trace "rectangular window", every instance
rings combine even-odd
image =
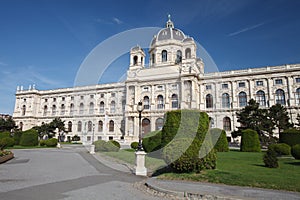
[[[115,97],[115,93],[111,93],[111,97]]]
[[[104,94],[100,94],[100,97],[103,98],[104,98]]]
[[[53,98],[53,101],[56,102],[56,98]]]
[[[177,88],[177,84],[172,84],[172,86],[171,86],[173,90],[176,90]]]
[[[245,82],[239,82],[238,85],[240,87],[245,87]]]
[[[282,86],[283,82],[282,79],[276,79],[275,82],[276,85],[281,84]]]
[[[222,89],[228,89],[228,85],[229,84],[226,83],[222,84]]]
[[[62,101],[65,101],[65,97],[62,97]]]
[[[263,81],[256,81],[256,86],[263,86]]]
[[[84,96],[80,96],[80,99],[83,100],[84,98]]]
[[[148,92],[149,91],[149,87],[143,87],[143,91],[146,92]]]
[[[94,97],[94,95],[90,95],[90,98],[93,99]]]
[[[160,86],[157,86],[158,91],[159,90],[163,90],[163,86],[162,85],[158,85]]]
[[[47,100],[49,99],[45,99],[45,102],[49,101]]]
[[[74,100],[74,97],[72,95],[71,100]]]
[[[296,79],[296,83],[300,83],[300,78],[296,78],[295,81]]]
[[[212,88],[212,86],[210,85],[206,85],[206,90],[211,90]]]

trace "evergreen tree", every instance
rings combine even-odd
[[[6,119],[0,118],[0,132],[4,132],[6,131],[10,132],[12,129],[16,128],[16,126],[15,121],[11,118],[13,117],[10,117]]]
[[[272,121],[278,129],[278,133],[281,133],[282,131],[293,127],[293,124],[290,123],[289,120],[290,119],[288,115],[287,109],[283,106],[279,104],[276,104],[271,107],[269,111],[269,116]]]

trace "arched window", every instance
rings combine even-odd
[[[133,65],[137,65],[138,60],[138,56],[134,56],[133,61]]]
[[[25,116],[26,112],[26,105],[23,105],[22,110],[22,116]]]
[[[109,122],[109,132],[114,132],[114,122],[115,121],[111,120]]]
[[[48,110],[47,104],[46,106],[45,104],[43,111],[43,116],[47,116]]]
[[[144,96],[143,102],[144,108],[145,109],[150,109],[150,101],[148,96]]]
[[[296,105],[300,105],[300,88],[297,88],[296,90],[295,97],[296,101]]]
[[[188,47],[185,51],[185,58],[187,59],[191,58],[191,49],[189,48]]]
[[[100,103],[100,107],[99,111],[100,113],[104,113],[104,102],[102,100]]]
[[[281,89],[277,89],[276,91],[275,98],[276,104],[285,105],[285,94],[283,90]]]
[[[157,109],[163,109],[164,107],[164,100],[162,95],[158,95],[157,98]]]
[[[239,103],[239,107],[245,107],[247,104],[247,94],[244,92],[240,92],[238,95]]]
[[[166,62],[167,60],[167,52],[168,51],[164,50],[162,52],[162,62]]]
[[[214,122],[214,118],[211,118],[210,116],[209,120],[210,128],[214,128],[215,126]]]
[[[61,115],[64,115],[65,113],[65,105],[63,103],[61,106]]]
[[[70,115],[73,115],[74,113],[74,104],[70,104]]]
[[[98,132],[103,132],[103,121],[100,120],[98,123]]]
[[[231,121],[229,117],[224,117],[223,120],[223,129],[226,131],[231,131]]]
[[[230,97],[228,93],[223,93],[222,96],[222,108],[230,108]]]
[[[115,101],[111,101],[110,110],[111,113],[115,113]]]
[[[23,122],[20,122],[19,124],[19,128],[22,132],[23,128]]]
[[[172,104],[172,108],[178,108],[178,95],[177,94],[173,94],[171,98]]]
[[[89,114],[93,114],[94,112],[94,103],[92,102],[90,102],[89,109]]]
[[[82,122],[80,121],[78,121],[77,127],[77,131],[80,132],[82,131]]]
[[[144,135],[150,132],[151,130],[151,123],[149,119],[145,118],[142,120],[142,134]]]
[[[79,114],[83,114],[84,112],[84,104],[82,103],[80,103],[79,110]]]
[[[92,131],[92,127],[93,125],[91,121],[88,121],[88,132],[91,132]]]
[[[259,106],[265,107],[266,105],[265,92],[261,90],[259,90],[258,92],[257,90],[256,97],[256,102],[260,103],[259,104]]]
[[[155,124],[156,130],[162,130],[164,123],[164,122],[163,118],[159,118],[157,119],[156,120]]]
[[[176,54],[176,63],[181,63],[182,61],[182,53],[179,49]]]
[[[72,122],[70,120],[68,123],[68,132],[72,132]]]
[[[206,108],[213,108],[213,96],[211,94],[207,94],[206,97]]]
[[[52,108],[52,114],[53,116],[56,115],[56,105],[53,105]]]

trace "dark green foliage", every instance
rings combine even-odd
[[[11,118],[13,117],[10,117],[6,119],[0,118],[0,132],[7,132],[5,131],[9,132],[13,129],[16,128],[15,121]]]
[[[163,158],[170,167],[176,172],[182,173],[183,172],[199,172],[203,169],[214,169],[216,166],[216,155],[211,144],[211,141],[207,141],[205,145],[203,145],[205,136],[207,133],[209,125],[209,118],[206,113],[193,110],[178,110],[176,111],[167,112],[166,117],[166,121],[162,130],[161,148],[164,147],[162,154]]]
[[[37,146],[38,144],[38,134],[36,130],[34,129],[29,129],[31,130],[24,131],[22,134],[20,141],[20,145],[25,146]]]
[[[120,149],[121,147],[120,143],[119,142],[114,140],[111,140],[107,142],[110,142],[114,145]]]
[[[214,146],[215,149],[219,152],[225,152],[229,151],[228,141],[227,139],[226,132],[223,130],[216,128],[212,128],[214,129],[210,129],[209,131],[213,139],[215,138],[219,138],[218,139],[215,145]]]
[[[283,105],[277,104],[271,107],[269,111],[269,116],[270,118],[278,129],[279,130],[279,134],[284,130],[288,129],[293,127],[293,126],[289,121],[290,118],[289,117],[287,110]]]
[[[130,146],[131,146],[132,149],[136,150],[138,147],[139,143],[137,142],[132,142]]]
[[[44,123],[40,126],[35,126],[34,129],[37,130],[38,133],[40,138],[41,138],[45,135],[49,136],[47,137],[50,138],[51,138],[55,136],[55,131],[57,128],[60,133],[62,131],[65,132],[64,120],[63,122],[59,117],[55,117],[50,123]]]
[[[39,142],[40,146],[46,146],[46,140],[40,140]]]
[[[45,140],[45,145],[48,147],[56,147],[58,143],[58,139],[54,138],[50,138],[50,139]]]
[[[14,133],[13,137],[15,141],[15,145],[19,145],[20,143],[21,137],[22,135],[22,131],[18,131],[14,132]]]
[[[155,151],[159,149],[160,149],[161,145],[161,141],[162,133],[161,131],[154,131],[152,132],[147,134],[146,137],[143,138],[142,143],[143,148],[147,153]]]
[[[244,152],[259,152],[261,151],[259,138],[257,132],[253,130],[249,129],[247,129],[242,131],[241,145],[241,149],[240,150]]]
[[[98,152],[98,151],[103,152],[115,152],[119,151],[120,148],[118,147],[111,141],[105,142],[107,141],[101,140],[96,141],[94,143],[95,147],[95,151]]]
[[[291,149],[291,152],[292,156],[296,159],[300,159],[300,144],[298,144],[294,145]]]
[[[291,147],[287,144],[283,143],[279,143],[277,144],[272,144],[268,146],[268,149],[273,149],[277,154],[277,156],[288,155],[292,154],[291,153]]]
[[[5,138],[0,139],[0,147],[4,148],[7,147],[13,147],[15,142],[13,138],[9,137],[5,137]]]
[[[288,129],[284,131],[279,134],[279,142],[281,143],[285,143],[292,147],[293,146],[296,144],[300,144],[300,130],[294,129]]]
[[[11,137],[10,132],[6,131],[4,132],[0,132],[0,139],[4,138]]]
[[[270,148],[270,150],[269,148],[265,154],[264,153],[263,159],[265,166],[271,168],[277,168],[279,167],[277,155],[276,151],[272,148]]]

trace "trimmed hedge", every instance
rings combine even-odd
[[[102,140],[98,140],[94,142],[95,147],[95,151],[98,152],[98,151],[103,152],[115,152],[119,151],[120,148],[118,147],[111,141],[105,142],[107,141]]]
[[[110,142],[114,145],[120,149],[121,147],[120,143],[119,142],[114,140],[111,140],[107,142]]]
[[[277,156],[286,155],[291,155],[291,147],[287,144],[283,143],[279,143],[277,144],[273,144],[269,145],[268,149],[273,149],[277,154]]]
[[[300,159],[300,144],[298,144],[294,145],[291,149],[291,152],[292,156],[296,159]]]
[[[130,146],[131,146],[132,149],[136,150],[138,147],[139,143],[137,142],[132,142]]]
[[[226,133],[224,130],[216,128],[212,128],[214,129],[210,129],[209,131],[213,140],[214,139],[217,137],[218,137],[218,139],[214,147],[218,152],[227,152],[229,151],[229,147],[227,138]]]
[[[142,143],[143,148],[147,153],[155,151],[161,148],[161,143],[162,131],[154,131],[149,133],[143,138]]]
[[[242,131],[241,146],[240,150],[243,152],[261,152],[259,137],[256,131],[255,131],[251,129],[247,129]]]
[[[52,139],[45,140],[45,145],[48,147],[56,147],[58,143],[58,139],[54,138],[50,138]]]
[[[285,143],[292,147],[293,146],[297,144],[300,144],[300,130],[294,129],[288,129],[286,130],[281,133],[280,132],[279,138],[279,142],[281,143]]]
[[[38,144],[38,134],[36,130],[34,129],[29,129],[31,130],[24,131],[22,134],[20,141],[20,145],[25,146],[37,146]]]
[[[14,137],[15,145],[19,145],[20,143],[21,138],[22,134],[22,132],[20,131],[16,131],[18,132],[14,132],[13,139]]]
[[[0,147],[4,146],[3,147],[5,148],[6,147],[13,147],[15,143],[14,139],[10,137],[6,137],[1,139],[0,140]]]
[[[0,132],[0,139],[7,138],[7,137],[11,137],[10,132],[6,132],[8,131],[4,132]]]
[[[195,110],[178,110],[174,111],[167,112],[165,117],[166,121],[162,130],[161,147],[164,147],[162,154],[165,161],[171,168],[175,172],[181,173],[188,172],[199,172],[203,169],[214,169],[216,166],[216,154],[212,146],[210,141],[205,145],[203,146],[205,135],[207,134],[209,125],[209,119],[208,115],[204,112],[200,112]],[[209,146],[209,149],[205,148]]]
[[[277,153],[274,149],[275,148],[270,147],[272,148],[269,148],[265,154],[264,153],[263,159],[265,166],[271,168],[278,168],[279,166],[278,162]]]

